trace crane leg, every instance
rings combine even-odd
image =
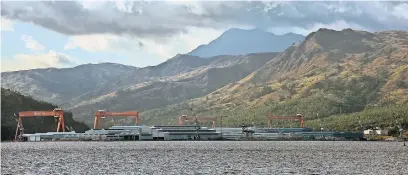
[[[95,116],[94,121],[94,129],[96,129],[98,124],[98,121],[99,117],[97,116]]]
[[[140,123],[139,116],[136,116],[136,125],[138,125]]]
[[[19,128],[20,130],[21,118],[19,117],[16,128],[15,139],[16,142],[17,140],[18,134]]]
[[[180,126],[182,122],[181,123],[181,118],[179,116],[178,123],[179,127]]]
[[[58,121],[57,128],[56,132],[59,132],[61,124],[61,117],[58,117]]]
[[[65,123],[64,118],[62,115],[60,120],[61,120],[62,133],[63,132],[65,132]]]

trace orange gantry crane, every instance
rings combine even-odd
[[[268,128],[271,128],[271,120],[292,120],[299,121],[301,129],[302,128],[304,127],[304,117],[300,114],[298,114],[294,116],[281,116],[269,115],[268,120]]]
[[[118,117],[122,116],[131,117],[136,117],[136,125],[140,123],[139,117],[139,113],[136,111],[117,112],[111,112],[104,110],[100,110],[97,112],[95,112],[94,125],[94,129],[100,128],[99,127],[99,118],[105,118],[107,116],[111,116]]]
[[[35,117],[39,116],[44,117],[53,117],[58,118],[58,123],[56,132],[59,132],[61,128],[63,133],[64,132],[65,132],[64,112],[63,110],[59,108],[56,108],[52,111],[25,111],[19,112],[17,117],[18,117],[17,125],[16,129],[15,140],[16,142],[19,132],[19,130],[21,135],[24,134],[24,130],[22,122],[22,118],[31,117]]]
[[[178,125],[182,125],[185,121],[194,121],[196,120],[201,122],[204,121],[212,121],[212,128],[215,128],[215,122],[217,119],[217,117],[201,116],[202,117],[192,116],[183,115],[178,118]]]

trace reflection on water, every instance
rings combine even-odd
[[[402,147],[402,143],[394,142],[335,142],[331,141],[323,142],[297,142],[293,141],[283,142],[257,142],[253,141],[243,142],[222,141],[174,142],[151,142],[82,142],[2,143],[1,168],[2,174],[113,174],[236,174],[382,174],[408,174],[408,147]]]

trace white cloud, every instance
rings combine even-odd
[[[189,28],[190,33],[176,35],[168,39],[164,43],[156,40],[143,38],[139,38],[127,36],[120,36],[108,34],[83,35],[71,37],[69,41],[64,48],[68,50],[70,49],[79,48],[91,52],[103,52],[121,54],[131,58],[135,58],[139,55],[150,55],[163,61],[174,56],[179,53],[186,53],[194,49],[204,43],[208,43],[218,37],[224,30],[217,30],[209,28]],[[149,59],[147,58],[137,58],[140,59]]]
[[[106,1],[96,1],[90,0],[88,1],[78,1],[78,3],[80,3],[84,9],[94,10],[97,9],[101,8],[108,2]]]
[[[80,48],[87,51],[92,52],[101,52],[101,51],[114,53],[117,52],[128,54],[126,53],[129,51],[139,50],[139,45],[137,41],[131,37],[130,36],[126,37],[124,37],[108,34],[94,34],[92,35],[83,35],[75,36],[71,37],[69,41],[64,47],[64,49],[69,50],[69,49]]]
[[[357,30],[370,31],[370,29],[363,27],[357,24],[352,23],[348,23],[343,20],[338,20],[340,21],[335,21],[331,23],[327,24],[318,23],[309,28],[291,27],[274,27],[267,30],[275,34],[284,34],[290,32],[305,35],[305,36],[311,33],[312,32],[314,32],[321,28],[325,28],[337,30],[342,30],[347,28],[351,28]]]
[[[22,35],[21,38],[21,40],[25,42],[25,44],[26,48],[30,49],[32,51],[42,51],[46,48],[44,46],[35,40],[30,36],[26,35]]]
[[[217,30],[209,28],[189,28],[190,32],[185,34],[181,34],[174,36],[169,40],[165,43],[160,43],[156,41],[143,40],[146,44],[145,49],[150,53],[154,53],[156,52],[158,56],[162,59],[167,59],[172,57],[180,53],[184,54],[189,52],[197,47],[202,44],[206,44],[215,39],[222,34],[223,30]]]
[[[394,11],[392,12],[394,16],[401,18],[405,20],[408,20],[408,3],[403,3],[405,4],[401,4],[394,7]]]
[[[1,31],[14,31],[13,24],[14,23],[10,20],[3,18],[1,18]]]
[[[276,27],[287,27],[310,28],[317,24],[327,24],[342,20],[348,23],[358,24],[366,28],[370,28],[374,31],[383,30],[404,30],[408,29],[408,23],[401,21],[407,17],[406,3],[402,2],[317,2],[282,2],[226,1],[213,2],[203,1],[168,1],[164,2],[152,1],[83,1],[77,2],[73,1],[61,2],[3,2],[1,8],[4,17],[33,23],[58,32],[69,35],[111,34],[118,35],[126,34],[144,38],[154,38],[161,41],[180,33],[188,33],[187,29],[192,27],[221,29],[229,25],[249,25],[264,29]]]
[[[9,71],[24,70],[40,68],[45,68],[54,67],[59,68],[73,66],[75,63],[73,58],[68,55],[50,50],[48,53],[40,54],[18,54],[13,57],[14,58],[3,59],[2,57],[1,64],[1,70],[2,72]]]

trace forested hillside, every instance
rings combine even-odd
[[[270,113],[278,115],[288,115],[303,114],[309,122],[305,124],[316,127],[315,119],[326,119],[324,124],[333,128],[354,129],[355,120],[349,120],[353,116],[360,116],[365,119],[362,125],[390,125],[395,123],[394,115],[400,120],[406,120],[408,116],[403,112],[408,110],[408,31],[391,31],[372,33],[347,29],[340,31],[321,29],[308,35],[302,43],[292,46],[259,69],[243,79],[235,83],[231,83],[203,97],[164,107],[147,111],[142,114],[144,118],[148,118],[152,122],[175,123],[176,116],[182,113],[191,114],[190,107],[196,115],[222,115],[231,116],[224,120],[225,125],[236,126],[244,124],[266,125],[266,116]],[[343,118],[347,118],[350,123],[338,124]],[[401,111],[397,114],[393,114],[391,109]],[[377,112],[369,112],[373,109]]]
[[[30,97],[24,96],[16,92],[11,91],[7,89],[1,88],[1,140],[11,140],[14,138],[17,122],[17,118],[13,114],[21,111],[34,110],[52,110],[58,107],[49,103],[37,101]],[[24,133],[50,132],[56,132],[57,120],[52,117],[31,117],[29,118],[23,118]],[[72,129],[77,132],[83,132],[89,129],[85,124],[75,121],[72,117],[72,113],[66,111],[65,116],[65,123],[68,129]]]

